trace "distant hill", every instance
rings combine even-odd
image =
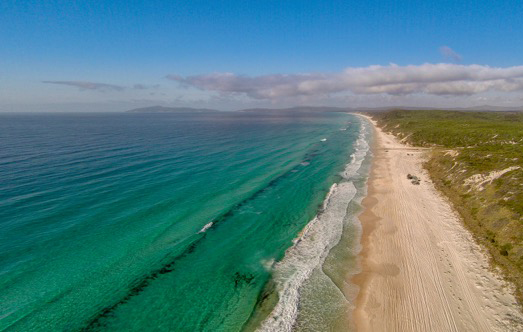
[[[383,107],[341,107],[319,106],[300,106],[276,109],[266,108],[255,108],[238,110],[237,112],[358,112],[380,112],[394,110],[446,110],[469,111],[523,111],[523,107],[504,107],[496,106],[483,105],[464,108],[460,108],[420,107],[393,106]],[[203,108],[179,107],[150,106],[148,107],[137,108],[127,111],[130,113],[190,113],[213,112],[218,112],[220,110]]]
[[[459,109],[457,110],[464,110],[483,111],[523,111],[523,106],[516,106],[510,107],[498,106],[484,105],[480,105],[482,106],[477,106]]]
[[[138,108],[136,108],[125,112],[132,113],[190,113],[211,112],[218,112],[218,110],[212,109],[201,108],[179,107],[174,107],[154,106]]]
[[[355,108],[354,110],[365,112],[376,112],[396,110],[435,110],[466,111],[503,111],[507,112],[512,111],[523,111],[523,106],[505,107],[501,106],[481,105],[480,106],[464,107],[421,107],[399,106],[375,107],[363,107]]]
[[[394,110],[444,110],[467,111],[523,111],[523,106],[515,107],[504,107],[500,106],[480,105],[482,106],[464,107],[420,107],[398,106],[372,107],[341,107],[319,106],[301,106],[277,109],[265,108],[240,109],[238,112],[295,112],[299,111],[306,112],[382,112]]]
[[[308,112],[349,112],[353,110],[347,107],[341,107],[313,106],[298,106],[294,107],[278,109],[262,108],[243,109],[238,112],[293,112],[297,111]]]

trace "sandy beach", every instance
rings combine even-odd
[[[364,210],[360,216],[362,227],[362,250],[360,255],[362,272],[350,280],[360,287],[353,316],[358,331],[523,331],[523,317],[510,288],[489,265],[488,256],[465,228],[450,204],[434,187],[422,165],[428,153],[426,149],[410,147],[401,143],[375,126],[374,158],[368,185],[368,195],[363,201]],[[410,173],[421,178],[421,185],[415,185],[406,177]]]

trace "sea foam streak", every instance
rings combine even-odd
[[[296,321],[300,298],[300,289],[306,280],[310,277],[314,270],[322,266],[331,249],[340,241],[347,212],[348,205],[358,192],[350,180],[360,168],[369,148],[365,138],[368,131],[368,124],[362,119],[359,138],[355,144],[356,151],[351,156],[351,160],[347,165],[342,175],[345,180],[337,184],[333,184],[324,202],[322,211],[312,220],[308,224],[294,243],[292,247],[288,249],[283,260],[276,264],[273,277],[279,296],[279,300],[271,313],[262,323],[258,331],[291,331]]]
[[[197,233],[202,233],[206,232],[209,228],[213,226],[214,223],[212,221],[208,223]]]

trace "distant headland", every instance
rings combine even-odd
[[[212,109],[202,108],[180,107],[174,107],[154,106],[146,107],[132,109],[125,112],[132,113],[180,113],[209,112],[218,112],[218,110]]]

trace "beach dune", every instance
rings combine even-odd
[[[358,331],[523,331],[523,318],[509,285],[505,283],[489,265],[488,257],[465,228],[447,200],[436,190],[422,166],[427,154],[427,149],[408,147],[375,126],[374,159],[368,185],[368,195],[363,202],[364,210],[360,218],[363,227],[361,261],[362,272],[351,279],[360,289],[353,316]],[[422,179],[420,185],[415,185],[406,177],[409,173]]]

